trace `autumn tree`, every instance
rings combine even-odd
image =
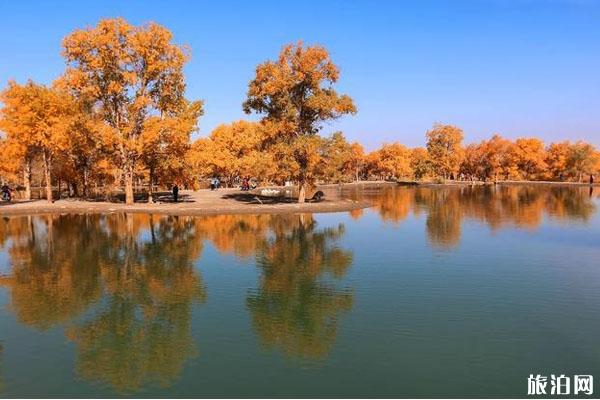
[[[499,135],[495,134],[491,139],[483,141],[477,144],[470,144],[465,148],[464,157],[461,166],[461,171],[464,175],[486,181],[492,179],[496,182],[502,175],[506,179],[515,173],[516,167],[515,153],[513,144]]]
[[[183,66],[189,57],[181,46],[173,44],[171,31],[153,22],[143,26],[132,26],[121,18],[101,20],[96,26],[76,31],[67,36],[63,42],[63,54],[67,62],[68,67],[64,77],[66,84],[74,94],[83,100],[91,102],[111,129],[112,134],[106,139],[111,145],[124,176],[126,203],[133,204],[133,182],[135,166],[142,155],[143,147],[142,139],[145,124],[152,115],[175,115],[188,104],[184,99],[185,86],[183,72]]]
[[[455,177],[458,172],[464,153],[462,146],[463,136],[463,132],[460,128],[450,125],[435,124],[432,129],[426,133],[427,143],[427,150],[432,161],[433,170],[437,175],[441,176],[445,179]]]
[[[419,180],[429,175],[432,171],[432,165],[431,160],[428,153],[426,149],[422,147],[418,147],[410,150],[410,167],[413,173],[414,178]]]
[[[567,175],[568,164],[571,146],[570,141],[562,141],[564,142],[551,143],[546,150],[546,157],[545,162],[547,166],[547,176],[551,179],[557,179],[562,181]]]
[[[275,171],[275,165],[272,154],[268,152],[263,152],[264,142],[269,137],[263,124],[241,120],[232,123],[220,125],[211,132],[208,138],[199,138],[192,146],[189,157],[195,175],[203,177],[214,176],[220,176],[230,185],[237,179],[244,176],[254,177],[260,179],[268,179]]]
[[[489,165],[489,173],[488,177],[492,177],[495,181],[499,180],[500,176],[507,180],[512,176],[517,175],[517,170],[516,147],[514,143],[509,140],[504,138],[497,134],[495,134],[486,143],[486,152],[489,159],[488,161]]]
[[[354,176],[354,171],[351,165],[353,156],[351,144],[347,141],[342,132],[336,132],[330,137],[325,139],[322,152],[324,159],[323,179],[328,182],[340,183],[346,180],[348,171],[350,170],[350,176]]]
[[[37,149],[37,127],[35,121],[35,114],[33,110],[29,109],[28,104],[33,103],[33,89],[34,85],[31,81],[25,86],[18,85],[16,82],[10,81],[6,89],[2,91],[0,99],[4,105],[1,111],[0,124],[0,128],[6,135],[3,141],[3,154],[7,160],[11,161],[11,165],[4,165],[8,172],[14,172],[21,166],[23,173],[23,185],[25,188],[25,200],[31,199],[31,185],[32,165]],[[19,160],[20,166],[14,163],[15,160]],[[26,90],[28,85],[31,90]],[[9,153],[12,157],[6,157]]]
[[[18,175],[22,173],[23,184],[31,181],[31,162],[29,162],[29,169],[25,170],[24,151],[24,147],[18,142],[3,135],[0,139],[0,152],[3,156],[3,161],[0,165],[0,175],[2,178],[2,184],[6,183],[6,181],[18,181],[22,178]],[[30,184],[26,188],[26,196],[28,200],[31,195]]]
[[[282,185],[289,180],[300,179],[297,177],[303,177],[305,184],[314,185],[317,179],[323,175],[324,158],[322,153],[323,145],[323,138],[317,135],[306,135],[295,138],[292,142],[284,141],[278,141],[268,147],[268,151],[273,157],[275,161],[279,179],[274,181]],[[299,202],[303,202],[305,197],[305,188],[299,195]]]
[[[546,164],[545,162],[546,156],[543,142],[539,139],[535,138],[520,138],[516,140],[515,145],[516,164],[520,173],[526,180],[534,179],[546,169]]]
[[[31,162],[37,153],[42,156],[46,191],[46,198],[49,202],[53,201],[51,173],[53,161],[56,154],[68,146],[67,129],[70,123],[71,107],[70,99],[59,91],[30,81],[23,86],[11,81],[8,86],[1,94],[1,99],[4,104],[0,126],[7,135],[8,144],[14,152],[21,155],[23,159],[24,183],[26,190],[26,198],[30,197]]]
[[[567,169],[572,176],[580,182],[582,181],[584,175],[589,174],[593,174],[597,161],[596,151],[593,145],[580,141],[579,141],[570,146],[567,162]]]
[[[284,144],[291,148],[291,152],[287,154],[298,165],[292,176],[299,184],[299,193],[298,202],[305,202],[306,186],[314,184],[315,176],[311,168],[314,155],[305,151],[312,151],[316,142],[311,138],[319,133],[324,122],[336,119],[346,114],[355,114],[356,108],[350,96],[338,94],[332,86],[339,80],[339,69],[331,60],[326,49],[320,46],[303,46],[302,42],[284,46],[277,60],[264,62],[256,68],[256,76],[249,84],[247,99],[242,106],[246,113],[255,112],[263,116],[262,122],[273,126],[274,132],[272,140],[274,144],[279,146],[280,153]]]
[[[190,136],[197,128],[197,122],[203,111],[201,102],[185,102],[175,109],[157,116],[150,116],[145,122],[139,140],[141,148],[140,153],[140,160],[147,169],[149,178],[148,202],[153,203],[153,187],[157,180],[162,183],[168,184],[185,178],[187,166],[185,158],[190,146]]]
[[[485,145],[483,142],[478,144],[472,143],[465,147],[463,158],[460,168],[460,173],[465,177],[471,180],[479,179],[486,176],[486,160],[484,159],[485,155]]]
[[[396,142],[396,143],[385,144],[377,151],[378,155],[376,158],[378,164],[374,167],[377,169],[377,173],[385,179],[400,179],[400,178],[412,176],[411,159],[411,154],[410,150],[401,144]]]

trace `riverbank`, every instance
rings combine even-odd
[[[159,197],[159,201],[155,203],[138,202],[132,205],[121,203],[98,201],[89,201],[77,199],[62,199],[50,204],[44,200],[25,201],[9,203],[0,203],[0,215],[4,216],[55,213],[111,213],[115,212],[138,213],[151,213],[175,215],[205,215],[228,214],[272,214],[341,212],[370,207],[370,202],[344,199],[328,194],[321,202],[309,202],[302,204],[291,202],[261,202],[256,197],[236,189],[220,189],[215,191],[206,190],[190,191],[180,191],[180,202],[174,203],[169,195]]]
[[[449,180],[444,182],[410,181],[401,181],[397,182],[398,185],[407,186],[433,187],[440,186],[453,186],[492,185],[534,185],[539,186],[543,185],[552,186],[577,187],[600,187],[600,181],[592,184],[588,182],[568,182],[546,181],[517,181],[511,180],[495,181],[451,181]]]

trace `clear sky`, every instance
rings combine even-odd
[[[302,39],[306,44],[324,44],[342,71],[338,91],[351,95],[358,106],[358,114],[326,126],[325,131],[341,130],[352,140],[359,140],[372,150],[383,142],[398,141],[410,146],[423,145],[425,132],[435,122],[456,124],[464,129],[467,141],[478,141],[496,132],[511,138],[534,135],[549,141],[561,139],[584,139],[600,146],[600,1],[571,0],[389,1],[222,1],[46,1],[0,0],[0,81],[4,86],[8,79],[50,82],[61,73],[64,63],[60,55],[60,40],[72,30],[94,24],[101,18],[120,16],[135,24],[154,21],[171,29],[177,43],[190,45],[193,58],[186,68],[188,98],[205,100],[205,115],[201,120],[201,135],[206,135],[218,124],[246,117],[240,107],[257,63],[276,56],[283,44]]]

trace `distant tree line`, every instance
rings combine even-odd
[[[154,23],[136,27],[118,18],[101,20],[96,26],[72,32],[62,42],[62,52],[66,65],[64,73],[48,86],[30,81],[22,85],[11,81],[0,94],[0,147],[2,154],[0,177],[21,187],[24,199],[32,198],[32,185],[45,186],[44,197],[52,202],[57,186],[59,197],[63,188],[72,196],[84,198],[124,190],[126,203],[133,204],[135,192],[143,188],[152,202],[154,188],[176,184],[196,188],[203,179],[218,176],[226,185],[235,185],[244,177],[254,178],[266,184],[280,184],[289,180],[300,186],[299,202],[304,201],[306,188],[320,182],[346,182],[369,179],[393,180],[406,179],[453,179],[474,180],[539,179],[580,181],[600,170],[600,155],[593,145],[582,142],[561,142],[547,145],[537,138],[522,138],[512,142],[495,134],[490,140],[464,146],[462,130],[454,126],[437,124],[426,134],[427,148],[408,148],[399,143],[389,143],[368,154],[359,143],[349,143],[340,131],[326,137],[321,135],[324,123],[358,111],[350,96],[337,93],[334,87],[339,78],[339,70],[322,46],[305,46],[300,42],[284,46],[278,58],[258,65],[242,107],[247,114],[256,113],[260,118],[255,122],[242,120],[219,126],[207,137],[192,141],[190,136],[198,130],[198,121],[203,112],[203,101],[186,99],[183,67],[191,57],[187,47],[174,44],[170,30]]]

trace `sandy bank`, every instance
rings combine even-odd
[[[174,204],[168,196],[161,197],[159,202],[151,204],[139,202],[133,205],[126,205],[122,203],[89,201],[70,199],[58,200],[51,204],[43,200],[37,200],[26,202],[0,203],[0,215],[24,215],[48,213],[106,213],[117,212],[140,213],[151,213],[177,215],[251,214],[306,213],[341,212],[369,207],[370,203],[366,201],[357,201],[330,196],[319,202],[299,204],[291,202],[287,203],[261,203],[251,196],[236,189],[222,189],[215,191],[206,190],[192,191],[180,191],[180,197],[181,201]]]

